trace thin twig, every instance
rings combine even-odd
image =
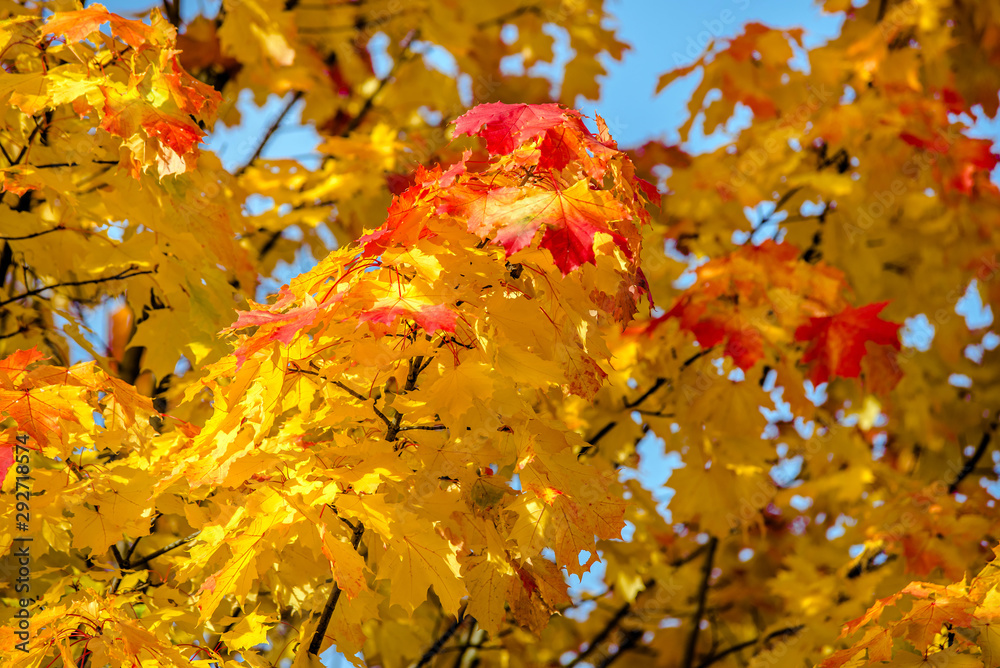
[[[724,650],[709,657],[697,666],[699,668],[706,668],[728,656],[733,653],[754,645],[761,641],[762,638],[758,636],[757,638],[734,645]],[[772,632],[762,639],[766,642],[778,637],[796,634],[806,626],[798,625],[799,626],[789,627]]]
[[[483,29],[493,25],[501,25],[506,23],[511,20],[527,13],[540,13],[541,9],[538,5],[526,5],[507,12],[491,19],[488,19],[477,24],[477,29]]]
[[[114,275],[101,278],[79,281],[70,281],[51,284],[14,296],[0,302],[1,307],[27,297],[37,295],[48,290],[61,287],[70,287],[101,283],[116,280],[124,280],[141,275],[152,274],[156,271],[152,270],[135,271],[135,267],[131,267]],[[130,271],[134,271],[134,273],[129,274]]]
[[[415,664],[415,668],[422,668],[430,662],[442,649],[447,642],[463,624],[466,618],[465,613],[466,608],[464,605],[455,620],[437,639],[431,647],[424,653],[419,661]]]
[[[692,620],[693,627],[688,637],[683,660],[681,664],[682,668],[692,668],[695,656],[695,652],[702,619],[704,615],[708,590],[712,571],[717,540],[714,536],[709,539],[706,556],[703,567],[702,578],[698,594],[698,601],[697,608]]]
[[[590,655],[595,649],[601,645],[618,626],[623,619],[628,615],[632,608],[633,602],[627,602],[620,607],[600,631],[594,637],[585,650],[581,651],[573,660],[566,664],[566,668],[572,668],[580,663]],[[644,590],[648,590],[655,585],[655,580],[651,579],[645,582]]]
[[[308,648],[307,652],[314,655],[318,655],[325,637],[327,629],[340,596],[341,590],[338,584],[334,582],[333,589],[321,615],[318,625]],[[364,525],[359,522],[354,529],[354,534],[352,538],[352,547],[356,552],[364,531]]]
[[[19,164],[25,156],[34,139],[42,127],[35,118],[35,127],[32,131],[27,140],[15,159],[11,162],[11,166]]]
[[[1000,414],[999,412],[982,436],[976,450],[970,458],[966,460],[962,468],[959,472],[955,480],[950,485],[948,489],[949,494],[955,493],[959,485],[976,467],[979,461],[985,453],[1000,422]]]
[[[401,50],[400,54],[395,60],[389,72],[379,82],[375,90],[365,100],[360,111],[351,120],[341,134],[342,137],[346,137],[356,130],[361,124],[372,109],[374,105],[374,100],[387,84],[394,76],[400,64],[408,59],[408,54],[411,43],[417,37],[418,31],[413,31],[406,39]]]
[[[146,565],[149,561],[186,544],[192,541],[199,535],[200,531],[196,531],[185,538],[180,539],[129,564],[129,567],[134,570],[138,568]]]
[[[0,240],[9,241],[17,241],[30,239],[42,236],[53,232],[68,229],[61,225],[56,226],[56,227],[38,232],[16,237],[10,236],[0,236]]]
[[[644,402],[644,401],[667,382],[666,378],[661,377],[656,379],[655,383],[645,392],[639,397],[633,401],[629,402],[625,402],[625,408],[628,409],[633,408]]]
[[[138,544],[141,540],[143,536],[138,536],[132,543],[125,555],[125,559],[127,563],[129,563],[134,552]]]
[[[291,109],[303,96],[303,91],[297,91],[292,97],[272,123],[263,137],[250,159],[241,167],[235,173],[236,177],[240,175],[254,163],[260,156],[265,147],[271,138],[278,129]]]
[[[330,382],[344,390],[361,402],[366,403],[369,399],[340,381],[332,380]],[[376,414],[388,427],[392,427],[393,422],[373,404],[372,408]],[[318,375],[317,373],[301,369],[295,369],[296,372],[309,374],[312,375]]]
[[[624,640],[618,645],[618,649],[615,653],[607,655],[597,664],[595,668],[607,668],[618,659],[635,646],[642,637],[644,632],[638,629],[631,629],[626,631]]]
[[[62,168],[71,167],[76,167],[81,166],[82,163],[72,162],[64,162],[60,163],[55,163],[35,164],[29,165],[36,169]],[[91,160],[89,164],[117,165],[121,162],[117,160]]]
[[[633,409],[641,404],[668,381],[666,378],[661,377],[656,379],[653,385],[639,397],[632,401],[624,401],[624,407],[626,410]],[[611,421],[605,425],[593,436],[587,440],[589,446],[594,446],[602,438],[608,433],[617,425],[617,421]],[[712,348],[706,348],[693,355],[682,363],[681,368],[682,370],[687,368],[697,360],[711,352]],[[590,450],[590,447],[586,447],[581,450],[580,455],[584,454]]]
[[[453,664],[453,668],[461,668],[463,662],[467,651],[475,646],[472,641],[473,637],[476,632],[477,628],[474,622],[469,629],[466,639],[462,646],[461,646]]]

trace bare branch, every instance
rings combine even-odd
[[[698,665],[698,668],[707,668],[713,664],[734,653],[751,646],[755,645],[762,640],[761,636],[751,640],[736,644],[726,649],[711,656]],[[789,627],[772,632],[763,638],[765,642],[787,635],[793,635],[805,628],[804,624],[792,627]]]
[[[180,539],[129,564],[128,567],[133,570],[143,567],[151,560],[188,543],[195,539],[201,532],[197,531],[184,538]]]
[[[463,624],[466,618],[465,613],[466,608],[464,605],[455,620],[442,634],[424,654],[414,667],[417,668],[422,668],[430,662],[442,649],[447,642]]]
[[[56,227],[38,232],[21,236],[11,237],[13,236],[0,236],[0,240],[9,241],[17,241],[30,239],[42,236],[54,232],[67,229],[63,226],[59,225]]]
[[[683,660],[681,664],[682,668],[692,668],[695,656],[697,641],[700,630],[701,621],[704,615],[710,579],[713,567],[717,539],[713,536],[709,540],[707,549],[708,553],[703,564],[702,580],[699,588],[697,609],[692,619],[693,627],[688,637]]]
[[[622,605],[588,644],[587,648],[579,653],[566,666],[566,668],[572,668],[583,661],[598,647],[602,644],[619,625],[624,618],[631,612],[634,602],[628,602]],[[655,579],[649,579],[644,582],[644,591],[650,590],[655,584]]]
[[[571,662],[566,665],[566,668],[573,668],[589,656],[596,648],[600,646],[617,627],[620,622],[627,616],[631,609],[632,604],[630,602],[622,605],[609,620],[601,630],[588,644],[586,649],[578,653]]]
[[[475,26],[479,29],[483,29],[493,25],[502,25],[513,19],[528,13],[540,14],[541,8],[536,5],[526,5],[507,12],[492,19],[489,19],[481,22]]]
[[[318,655],[325,637],[327,629],[340,596],[341,590],[338,584],[334,582],[333,589],[321,615],[318,625],[308,648],[307,652],[314,655]],[[364,532],[364,525],[359,522],[354,529],[354,534],[351,541],[353,549],[357,550],[360,541]]]
[[[236,177],[240,175],[244,172],[257,160],[268,143],[294,105],[303,97],[303,91],[297,91],[288,102],[271,124],[249,160],[235,172]]]
[[[346,137],[357,129],[371,111],[374,105],[374,100],[387,84],[395,75],[398,68],[401,63],[408,59],[410,45],[417,36],[418,31],[413,31],[406,39],[400,54],[395,60],[389,72],[379,82],[376,88],[366,99],[357,115],[353,117],[341,134],[342,137]]]
[[[959,485],[968,475],[972,473],[979,461],[985,453],[1000,422],[1000,412],[990,424],[987,430],[983,434],[976,450],[970,458],[966,460],[961,470],[954,481],[949,486],[948,490],[949,494],[955,493]]]
[[[155,270],[149,270],[137,271],[134,266],[121,271],[117,274],[110,276],[94,279],[78,281],[68,281],[51,284],[16,295],[0,302],[0,307],[31,296],[37,295],[48,290],[61,287],[70,287],[95,284],[116,280],[123,280],[142,275],[151,274],[155,273]]]
[[[624,640],[619,644],[618,649],[615,653],[605,656],[596,666],[596,668],[607,668],[613,663],[636,645],[643,635],[643,631],[638,629],[630,629],[624,633]]]

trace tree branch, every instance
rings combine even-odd
[[[0,340],[11,338],[18,335],[28,331],[30,329],[30,325],[21,325],[17,329],[5,334],[0,335]]]
[[[976,450],[970,458],[966,460],[962,468],[955,479],[950,485],[948,489],[949,494],[955,493],[959,485],[968,475],[972,473],[979,461],[985,453],[997,428],[1000,423],[1000,413],[998,413],[990,424],[987,430],[983,434]]]
[[[418,356],[414,358],[410,358],[407,376],[403,390],[404,393],[412,391],[416,388],[417,377],[422,369],[423,356]],[[395,441],[400,430],[403,416],[401,412],[397,411],[393,420],[388,429],[386,439],[389,441]]]
[[[657,390],[667,382],[667,379],[663,377],[659,377],[651,387],[638,398],[631,402],[625,402],[625,408],[628,409],[636,407],[642,403]]]
[[[626,410],[633,409],[641,404],[658,389],[668,382],[666,378],[661,377],[656,379],[652,387],[645,392],[638,398],[630,402],[625,400],[624,407]],[[617,425],[617,421],[611,421],[603,427],[593,436],[587,440],[590,447],[586,447],[582,448],[578,456],[586,453],[602,438],[608,433]],[[711,352],[712,348],[706,348],[693,355],[682,363],[681,370],[685,369],[702,357]]]
[[[419,430],[436,431],[445,430],[448,428],[444,425],[412,425],[410,426],[403,426],[397,429],[396,432],[401,432],[411,430]]]
[[[155,270],[150,270],[136,271],[137,267],[130,267],[115,275],[94,279],[78,281],[70,281],[51,284],[14,296],[0,302],[1,307],[27,297],[37,295],[48,290],[61,287],[70,287],[94,284],[116,280],[123,280],[142,275],[151,274],[155,273]]]
[[[134,540],[125,555],[126,563],[129,563],[134,552],[138,544],[142,538],[142,536],[140,536]]]
[[[685,649],[684,657],[681,664],[682,668],[692,668],[702,619],[704,615],[708,591],[717,543],[717,539],[713,536],[709,540],[707,549],[708,553],[703,564],[702,580],[699,588],[697,609],[693,618],[693,627],[688,637]]]
[[[631,629],[625,632],[625,639],[619,644],[618,649],[615,653],[605,656],[596,666],[596,668],[606,668],[634,647],[642,637],[644,632],[638,629]]]
[[[445,643],[455,634],[465,621],[465,611],[467,606],[463,606],[455,620],[422,656],[415,666],[415,668],[422,668],[430,662],[442,649]]]
[[[620,607],[588,645],[586,649],[577,654],[577,656],[564,667],[567,668],[573,668],[587,658],[595,649],[601,645],[618,626],[623,619],[628,615],[632,608],[633,602],[627,602]],[[655,585],[655,580],[651,579],[644,582],[645,590],[648,590]]]
[[[303,97],[303,91],[297,91],[274,120],[266,132],[255,151],[247,162],[234,173],[237,177],[247,170],[260,156],[266,145],[277,130],[293,106]]]
[[[347,137],[358,128],[372,109],[374,104],[374,100],[387,84],[394,76],[400,64],[407,59],[409,48],[413,40],[417,37],[418,31],[413,31],[406,39],[401,50],[400,54],[395,60],[389,72],[379,82],[376,88],[366,99],[357,115],[352,118],[341,134],[342,137]]]
[[[17,241],[30,239],[42,236],[54,232],[67,229],[63,226],[59,225],[56,227],[38,232],[21,236],[11,237],[13,236],[0,236],[0,240],[9,241]]]
[[[759,636],[751,640],[734,645],[718,653],[711,656],[698,665],[698,668],[706,668],[728,656],[731,654],[756,644],[762,640]],[[772,632],[765,637],[763,639],[766,642],[778,637],[796,634],[806,626],[798,625],[799,626],[789,627]]]
[[[331,380],[332,383],[349,393],[350,395],[363,403],[367,403],[369,399],[340,381],[335,380]],[[373,401],[372,409],[381,420],[391,429],[393,422],[375,406]],[[302,369],[294,369],[300,373],[305,373],[313,375],[319,375],[314,372]]]
[[[318,655],[320,651],[330,621],[340,596],[341,590],[338,584],[334,582],[333,589],[321,615],[318,625],[310,643],[307,652],[314,655]],[[354,550],[356,551],[364,532],[364,525],[359,522],[354,528],[354,532],[351,543]]]
[[[587,441],[591,446],[596,445],[596,443],[615,427],[617,425],[617,421],[612,421],[607,424],[596,434]]]
[[[453,668],[461,668],[463,661],[468,650],[474,647],[478,647],[478,644],[473,644],[472,640],[477,628],[475,622],[472,623],[465,640],[462,646],[458,648],[458,653],[453,664]]]
[[[81,166],[82,163],[72,162],[63,162],[61,163],[56,163],[34,164],[30,166],[39,169],[60,168]],[[116,165],[120,164],[120,161],[116,160],[91,160],[89,164]]]
[[[36,118],[35,121],[35,126],[28,138],[25,144],[21,149],[17,156],[10,164],[12,166],[19,164],[25,156],[31,144],[41,128],[41,126]]]
[[[128,567],[133,570],[143,567],[151,560],[188,543],[195,539],[200,534],[200,530],[195,532],[184,538],[178,540],[135,561],[128,564]]]
[[[493,25],[501,25],[506,23],[511,20],[527,13],[541,13],[540,7],[536,5],[526,5],[507,12],[492,19],[489,19],[481,22],[475,26],[479,29],[483,29]]]

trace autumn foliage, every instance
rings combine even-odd
[[[981,128],[997,116],[1000,85],[1000,12],[993,3],[825,0],[824,11],[843,16],[840,36],[806,51],[802,31],[749,24],[690,65],[664,73],[660,89],[689,74],[700,77],[680,136],[723,129],[734,114],[750,112],[752,123],[716,150],[697,154],[658,141],[626,150],[605,120],[573,110],[578,97],[599,98],[600,61],[625,53],[601,0],[544,0],[529,4],[314,0],[224,0],[218,15],[189,17],[176,0],[137,19],[61,1],[40,3],[0,1],[0,245],[0,476],[2,480],[0,653],[11,668],[134,666],[317,666],[332,648],[357,665],[433,666],[1000,666],[1000,520],[994,439],[1000,417],[998,337],[988,330],[999,301],[1000,192],[989,177],[998,160]],[[239,98],[264,102],[273,94],[283,101],[275,122],[246,144],[247,162],[229,169],[203,144],[213,131],[240,125]],[[266,158],[268,143],[294,110],[321,138],[314,160]],[[553,58],[554,28],[575,52],[556,91],[530,68]],[[456,71],[444,74],[428,54],[433,45],[453,56]],[[518,56],[529,74],[513,75],[500,61]],[[374,62],[377,41],[386,44],[387,72]]]

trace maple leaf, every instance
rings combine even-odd
[[[481,232],[486,228],[495,229],[494,242],[503,246],[508,257],[530,244],[541,225],[547,226],[540,245],[550,251],[558,268],[565,275],[585,263],[595,263],[594,239],[597,232],[604,232],[610,235],[617,246],[630,258],[631,254],[627,241],[610,226],[609,221],[627,219],[631,216],[624,207],[607,193],[591,190],[585,181],[579,181],[565,190],[537,191],[498,204],[496,208],[504,210],[503,217],[491,213],[480,223],[470,224],[470,231],[477,230]]]
[[[510,104],[495,102],[480,105],[455,120],[456,135],[482,136],[486,141],[487,148],[492,155],[508,154],[523,143],[533,140],[548,130],[564,124],[570,120],[579,118],[578,112],[567,109],[557,104]]]
[[[130,20],[108,11],[103,5],[94,4],[85,9],[55,14],[49,18],[45,25],[48,35],[60,36],[71,42],[78,42],[98,31],[102,24],[110,22],[113,33],[135,48],[143,47],[156,33],[154,28],[139,21]]]
[[[15,389],[27,373],[28,367],[47,358],[36,347],[26,350],[17,350],[0,361],[0,385],[5,389]]]
[[[811,342],[802,358],[803,363],[816,362],[811,366],[810,379],[815,385],[827,381],[832,376],[847,378],[858,378],[861,372],[861,361],[868,352],[865,345],[868,341],[878,345],[887,345],[898,351],[900,347],[898,334],[901,324],[885,321],[877,317],[889,302],[879,302],[856,308],[850,306],[833,316],[811,318],[809,323],[798,328],[795,333],[795,340]]]
[[[724,257],[711,260],[698,268],[696,284],[687,290],[667,312],[645,325],[642,331],[649,335],[670,318],[678,320],[682,328],[692,332],[701,347],[708,348],[724,343],[724,354],[730,356],[738,367],[745,371],[753,367],[765,355],[765,343],[778,348],[790,338],[790,330],[811,314],[841,305],[840,294],[844,287],[843,274],[829,267],[811,264],[801,260],[799,249],[788,243],[778,243],[768,240],[758,246],[747,245]],[[804,298],[791,297],[801,290]]]
[[[363,322],[368,322],[389,325],[401,318],[407,318],[411,319],[428,333],[443,331],[454,332],[457,318],[454,311],[443,305],[422,304],[414,300],[406,300],[399,298],[388,297],[379,301],[371,308],[365,310],[358,314],[358,319]]]

